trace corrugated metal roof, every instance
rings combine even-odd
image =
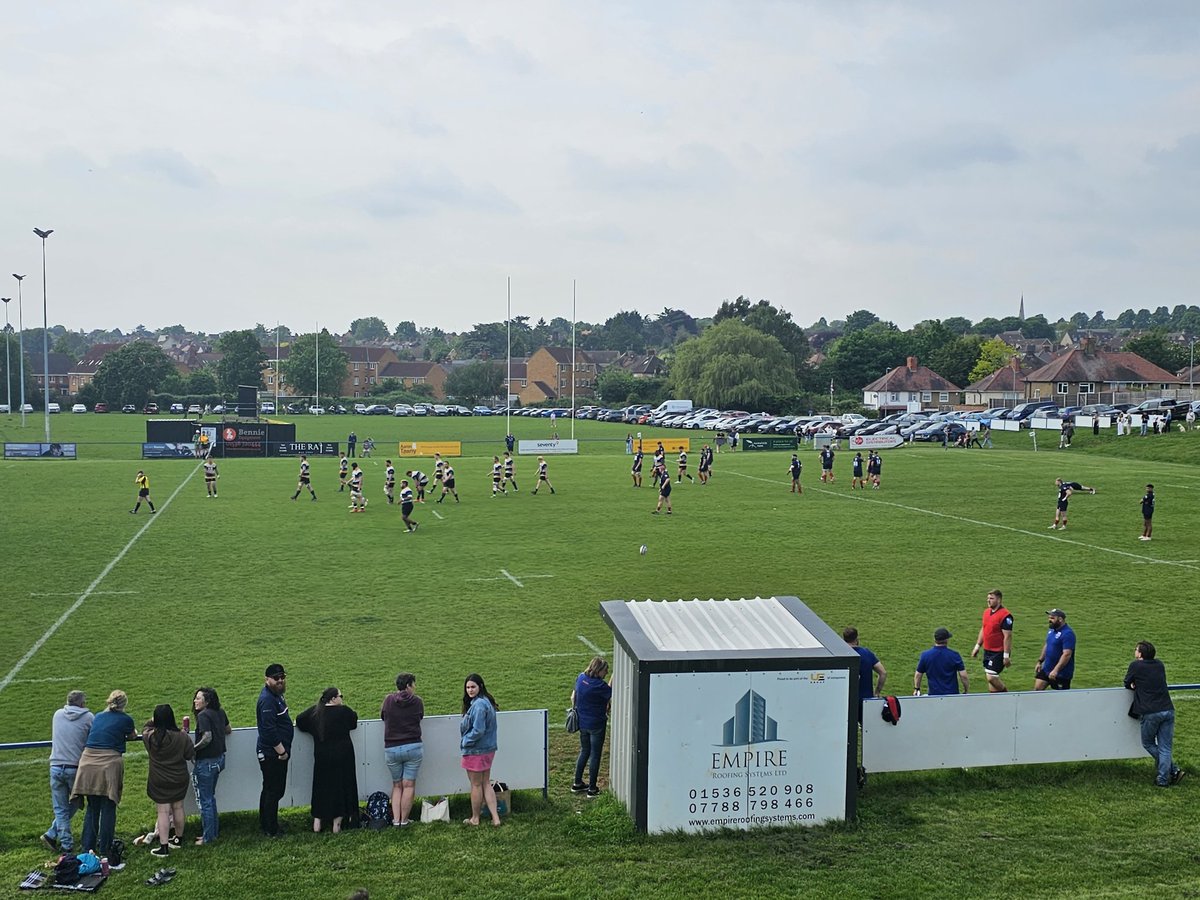
[[[646,636],[661,651],[702,651],[820,648],[821,644],[775,597],[732,600],[628,601],[630,611]]]

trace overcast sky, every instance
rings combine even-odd
[[[869,3],[475,0],[471,2],[110,2],[10,3],[1,22],[0,271],[24,272],[25,324],[41,325],[40,243],[32,227],[56,229],[47,243],[50,322],[79,328],[183,325],[210,332],[263,324],[343,330],[360,315],[460,330],[504,318],[508,277],[514,315],[570,317],[574,278],[580,320],[601,321],[622,308],[654,313],[669,305],[702,317],[739,294],[782,306],[802,325],[865,307],[905,328],[924,318],[1014,316],[1023,293],[1028,315],[1196,304],[1200,274],[1200,14],[1195,3],[1106,0]]]

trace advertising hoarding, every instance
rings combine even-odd
[[[76,443],[50,443],[6,443],[4,449],[4,459],[24,458],[76,459]]]
[[[847,440],[848,448],[856,450],[863,449],[877,450],[898,448],[904,444],[904,438],[898,434],[878,435],[853,435]]]
[[[559,440],[549,439],[547,440],[522,440],[518,442],[517,451],[519,455],[549,455],[578,454],[578,440]]]
[[[435,453],[439,453],[444,457],[461,457],[461,442],[457,441],[400,441],[398,448],[398,453],[401,458],[422,457],[432,457]]]
[[[142,447],[142,459],[195,459],[198,454],[198,445],[194,443],[150,442],[143,442]]]
[[[264,423],[227,423],[222,424],[219,431],[220,447],[220,455],[227,457],[265,456],[268,439],[268,426]]]
[[[315,456],[339,456],[339,444],[335,442],[313,442],[283,441],[275,444],[275,455],[288,457],[304,455]]]
[[[741,446],[743,451],[793,451],[798,449],[798,440],[795,436],[777,435],[744,435],[741,439]]]

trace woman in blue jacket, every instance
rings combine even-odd
[[[471,816],[464,820],[464,824],[475,826],[479,824],[481,811],[485,805],[495,826],[501,825],[494,791],[491,784],[491,768],[497,748],[497,703],[487,690],[483,679],[480,675],[472,673],[465,679],[462,706],[463,717],[460,723],[462,767],[467,773],[470,782]]]
[[[603,744],[605,739],[612,688],[605,680],[610,667],[602,657],[596,656],[577,678],[572,695],[572,705],[578,710],[579,722],[580,752],[576,763],[574,781],[571,788],[573,793],[585,793],[590,798],[600,795],[597,782]],[[585,763],[589,771],[589,783],[585,786],[582,779]]]

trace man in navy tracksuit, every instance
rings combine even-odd
[[[265,684],[259,696],[256,709],[257,727],[257,752],[262,778],[259,813],[261,830],[269,837],[277,837],[282,833],[278,821],[278,806],[286,790],[287,769],[294,732],[294,728],[286,702],[283,697],[286,687],[286,673],[282,664],[274,663],[265,670]]]

